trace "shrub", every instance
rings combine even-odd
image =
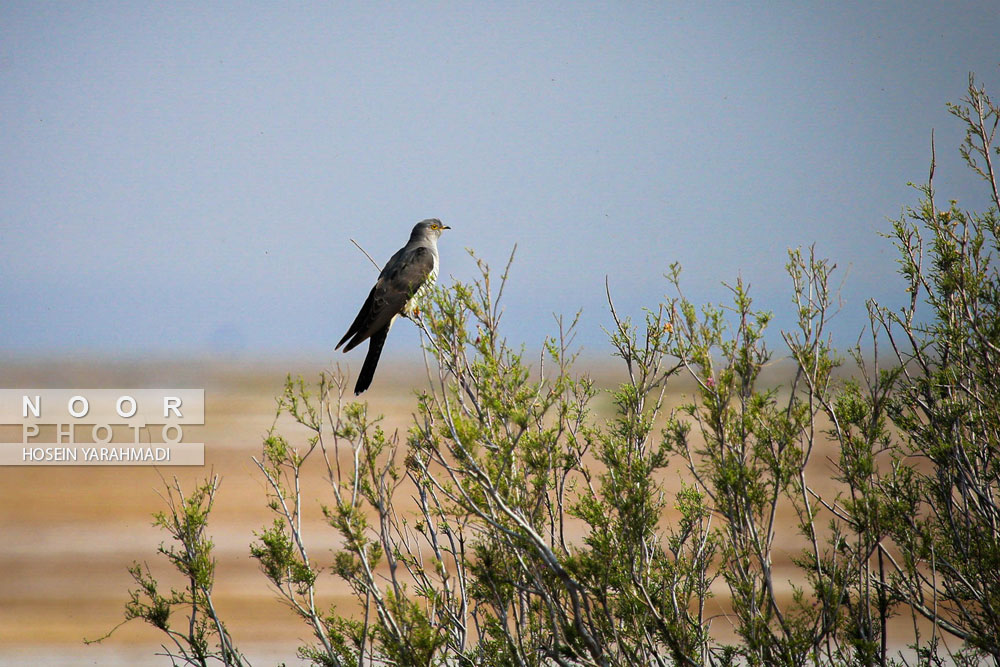
[[[746,284],[731,284],[731,304],[696,306],[684,297],[676,264],[666,276],[674,294],[635,322],[618,314],[608,289],[612,349],[626,378],[611,394],[615,414],[603,420],[591,405],[599,392],[591,379],[574,371],[574,321],[557,320],[558,333],[545,341],[536,366],[503,336],[501,299],[511,262],[495,282],[487,263],[479,261],[479,279],[432,291],[418,320],[428,357],[428,386],[417,395],[414,424],[404,436],[386,434],[364,404],[346,400],[347,380],[341,372],[324,373],[315,387],[288,378],[279,408],[312,435],[295,445],[273,429],[255,462],[267,484],[272,521],[258,532],[250,550],[268,580],[311,629],[314,639],[299,655],[319,665],[716,665],[890,664],[888,618],[904,610],[929,621],[930,638],[917,631],[911,641],[922,665],[943,660],[942,632],[962,639],[965,649],[950,656],[961,664],[1000,658],[1000,509],[1000,373],[1000,280],[992,253],[998,250],[997,187],[993,164],[997,108],[971,78],[968,97],[951,111],[969,128],[961,153],[992,190],[993,206],[983,215],[936,206],[932,172],[919,204],[892,225],[909,301],[900,311],[869,302],[873,350],[851,350],[858,371],[845,381],[826,326],[836,307],[829,280],[836,267],[810,250],[788,252],[796,327],[779,335],[790,361],[790,384],[769,383],[762,372],[775,360],[766,332],[772,315],[755,308]],[[217,482],[213,480],[174,502],[157,520],[178,546],[160,550],[189,580],[188,591],[163,597],[147,569],[134,568],[137,584],[125,618],[143,618],[172,637],[171,657],[192,664],[244,664],[210,602],[214,567],[204,530]],[[350,587],[362,611],[356,619],[317,607],[316,590],[324,582],[302,535],[303,504],[323,497],[323,515],[343,542],[332,571]],[[839,494],[823,496],[809,483],[809,462],[824,441],[835,443]],[[714,633],[706,602],[721,591],[734,637]],[[323,467],[329,489],[304,493],[302,470],[309,464]],[[796,549],[791,581],[776,581],[774,563],[778,550]],[[667,387],[683,379],[694,389],[680,407],[666,409]],[[672,465],[685,474],[685,484],[668,497],[662,472]],[[188,605],[190,632],[172,630],[170,611]],[[879,346],[889,345],[897,363],[885,368]],[[415,513],[400,509],[402,496],[418,501]],[[781,507],[791,508],[794,522],[781,519]]]

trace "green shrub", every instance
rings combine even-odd
[[[603,420],[591,406],[599,392],[590,378],[574,372],[573,322],[560,321],[535,365],[501,333],[501,298],[510,262],[495,285],[488,265],[479,260],[480,278],[430,292],[418,321],[428,358],[428,386],[416,396],[415,421],[406,436],[386,435],[365,404],[349,402],[343,373],[323,374],[315,388],[289,378],[279,408],[312,434],[298,445],[272,431],[255,461],[267,485],[272,521],[258,533],[250,551],[273,586],[310,628],[316,640],[298,654],[318,665],[723,665],[890,664],[901,642],[910,640],[919,663],[1000,661],[1000,341],[997,188],[993,167],[998,110],[970,78],[969,97],[951,110],[969,129],[961,154],[990,187],[994,205],[983,215],[936,206],[932,172],[920,204],[892,226],[909,303],[899,312],[869,302],[873,352],[850,351],[858,371],[846,379],[826,328],[837,300],[828,285],[835,267],[809,250],[788,252],[796,327],[781,333],[792,382],[767,383],[763,371],[776,360],[766,333],[772,315],[756,308],[742,280],[730,286],[731,304],[697,306],[684,298],[677,265],[667,275],[674,295],[634,321],[619,314],[607,290],[614,325],[608,336],[627,379],[611,394],[614,416]],[[177,544],[160,550],[189,580],[188,591],[163,596],[146,568],[132,570],[138,586],[126,608],[126,618],[142,618],[172,637],[175,661],[245,664],[210,602],[214,564],[205,530],[216,481],[174,501],[156,520]],[[322,498],[324,516],[343,542],[331,570],[350,587],[363,612],[356,619],[317,607],[316,592],[326,578],[311,560],[302,532],[303,503]],[[836,445],[838,495],[824,497],[809,484],[809,461],[826,441]],[[888,618],[904,612],[927,620],[910,639],[889,639]],[[775,555],[798,544],[788,581],[776,581]],[[321,465],[329,488],[304,492],[302,470]],[[680,407],[666,410],[667,387],[683,381],[693,388]],[[669,498],[662,483],[670,466],[685,476],[681,489]],[[173,630],[170,613],[188,607],[189,632]],[[708,613],[707,601],[721,591],[717,604],[731,609],[724,618]],[[942,635],[961,638],[964,650],[948,655]],[[712,624],[729,624],[735,636],[724,640]],[[885,368],[881,350],[888,344],[897,362]],[[417,500],[416,512],[402,511],[400,498]]]

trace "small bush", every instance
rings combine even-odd
[[[365,404],[346,401],[347,380],[340,372],[323,374],[315,387],[288,379],[279,408],[312,434],[298,445],[272,431],[254,460],[267,484],[272,521],[258,532],[250,550],[268,580],[310,628],[315,639],[298,654],[318,665],[723,665],[890,664],[904,661],[887,627],[891,615],[905,613],[927,620],[910,639],[918,663],[1000,661],[1000,279],[993,253],[999,250],[997,183],[993,166],[998,109],[971,78],[968,97],[951,111],[968,128],[962,154],[991,190],[994,205],[983,214],[938,207],[932,179],[920,189],[921,201],[892,226],[909,304],[897,311],[869,302],[872,351],[849,351],[858,371],[846,381],[826,326],[836,306],[829,282],[836,267],[809,251],[791,250],[787,266],[797,326],[780,334],[794,379],[784,386],[765,382],[763,372],[776,358],[765,337],[772,316],[756,308],[744,283],[732,283],[730,304],[697,306],[684,297],[677,265],[667,275],[673,295],[635,320],[619,315],[608,292],[614,327],[607,333],[627,379],[611,394],[615,415],[606,421],[594,413],[595,383],[574,371],[573,322],[561,321],[535,365],[502,335],[500,300],[511,263],[496,281],[482,260],[479,279],[431,292],[418,320],[428,357],[428,386],[417,395],[414,424],[404,437],[386,435]],[[170,658],[190,664],[245,664],[211,604],[214,563],[205,528],[218,480],[212,480],[185,497],[175,482],[168,511],[155,517],[174,542],[159,551],[189,579],[188,589],[163,596],[146,567],[133,566],[137,588],[126,608],[126,619],[142,618],[171,637]],[[325,518],[343,542],[332,571],[350,587],[363,612],[356,619],[317,607],[316,592],[326,579],[311,559],[302,532],[303,504],[320,496]],[[835,442],[837,495],[819,494],[808,476],[818,443]],[[329,488],[303,495],[302,469],[315,464],[324,468]],[[667,411],[666,391],[683,376],[694,388],[684,404]],[[775,581],[776,553],[796,549],[791,581]],[[670,496],[661,483],[669,466],[683,472],[685,483]],[[724,620],[707,612],[710,597],[731,609]],[[948,655],[943,636],[961,639],[963,650]],[[185,630],[175,630],[170,615],[186,608]],[[416,512],[400,510],[400,493],[417,500]],[[712,630],[721,622],[732,626],[732,638]],[[886,367],[882,353],[887,345],[896,362]]]

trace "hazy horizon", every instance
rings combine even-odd
[[[637,317],[670,290],[662,275],[672,261],[682,263],[685,292],[694,302],[725,299],[722,283],[743,275],[761,308],[778,312],[774,327],[788,326],[789,281],[782,271],[787,247],[812,245],[841,267],[833,280],[843,286],[844,309],[831,324],[837,347],[851,346],[865,323],[865,298],[898,304],[903,293],[890,242],[877,236],[918,194],[906,184],[927,179],[931,130],[936,131],[939,195],[974,210],[985,207],[985,190],[957,155],[963,129],[944,106],[962,97],[970,70],[998,97],[1000,13],[994,3],[770,4],[766,6],[566,3],[295,5],[7,2],[0,6],[0,293],[7,314],[0,329],[0,349],[5,357],[303,357],[359,363],[364,352],[334,356],[333,350],[373,283],[375,270],[349,240],[353,238],[382,263],[421,218],[438,217],[454,228],[441,239],[442,280],[475,278],[467,246],[500,269],[516,243],[518,251],[505,297],[507,334],[532,349],[555,330],[552,312],[569,317],[583,308],[577,343],[596,359],[609,350],[602,328],[611,325],[603,289],[607,275],[619,313]],[[402,321],[387,341],[386,357],[418,359],[416,329]]]

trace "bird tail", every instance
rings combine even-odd
[[[374,333],[370,338],[368,351],[357,381],[355,388],[355,395],[359,395],[367,389],[368,389],[371,383],[389,330],[389,325]]]
[[[336,346],[335,349],[339,349],[343,344],[348,343],[344,350],[346,352],[352,349],[365,339],[365,330],[372,325],[375,289],[374,287],[369,294],[365,302],[352,323],[347,332]]]

